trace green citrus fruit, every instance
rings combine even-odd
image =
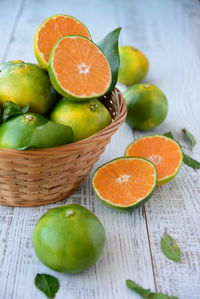
[[[0,65],[0,103],[3,103],[7,101],[11,101],[17,104],[21,107],[28,105],[30,105],[30,111],[42,114],[46,114],[50,110],[56,99],[56,92],[52,86],[47,72],[42,69],[34,64],[29,63],[25,63],[17,61],[11,61]]]
[[[73,129],[74,135],[74,141],[78,141],[78,140],[86,138],[96,133],[111,123],[112,119],[110,114],[103,104],[99,100],[95,99],[84,102],[77,102],[71,101],[63,97],[58,103],[53,110],[50,119],[55,122],[64,125],[68,125]]]
[[[144,79],[148,71],[149,65],[148,60],[144,54],[140,51],[137,49],[130,46],[121,46],[123,47],[119,47],[120,63],[119,71],[118,76],[118,81],[126,85],[132,85]]]
[[[112,75],[110,65],[106,57],[97,45],[90,40],[82,36],[74,35],[67,36],[64,36],[57,41],[53,47],[48,62],[48,70],[51,82],[58,93],[74,101],[86,101],[89,99],[97,98],[105,94],[109,90],[112,80]]]
[[[179,144],[175,141],[165,136],[161,135],[155,135],[151,136],[146,136],[136,139],[133,143],[129,144],[125,151],[125,156],[131,157],[134,156],[145,158],[152,162],[155,166],[157,170],[157,175],[158,185],[165,184],[174,179],[177,174],[180,170],[182,165],[183,159],[183,155]]]
[[[157,172],[155,167],[153,163],[143,158],[135,157],[122,157],[115,159],[111,160],[100,167],[96,170],[92,180],[92,185],[97,196],[101,200],[106,204],[116,209],[123,211],[134,209],[138,207],[148,200],[152,196],[156,186],[157,182]]]
[[[126,101],[128,111],[126,120],[129,125],[133,128],[141,130],[148,130],[152,129],[162,123],[165,119],[167,115],[168,111],[168,106],[167,99],[163,92],[157,87],[153,85],[147,84],[138,84],[128,88],[123,94]]]
[[[50,53],[53,47],[57,40],[63,36],[68,35],[77,35],[84,36],[89,39],[92,39],[88,30],[80,21],[73,17],[68,15],[61,14],[57,14],[47,18],[40,25],[36,31],[34,37],[34,49],[35,55],[37,59],[40,64],[44,69],[48,70],[48,61]]]
[[[46,148],[60,145],[71,142],[73,139],[73,133],[70,127],[57,124],[50,121],[44,117],[38,114],[30,113],[26,113],[19,116],[13,118],[3,123],[0,127],[0,148],[4,148],[13,149],[23,150],[29,148]]]
[[[69,204],[51,209],[42,216],[38,222],[34,230],[32,240],[35,251],[40,261],[50,268],[58,272],[77,273],[86,269],[95,263],[102,253],[105,242],[105,234],[104,229],[98,218],[91,212],[82,206],[73,204]]]

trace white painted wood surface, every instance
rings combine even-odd
[[[140,298],[134,293],[127,289],[124,282],[129,277],[145,287],[176,296],[180,299],[200,299],[200,172],[184,166],[175,180],[167,185],[158,188],[154,196],[142,207],[130,213],[123,213],[115,211],[99,202],[94,195],[90,185],[91,175],[87,177],[79,190],[69,198],[56,204],[41,207],[29,208],[20,208],[0,207],[0,299],[36,299],[45,298],[43,294],[34,287],[34,278],[37,273],[50,273],[59,278],[61,287],[55,298],[62,299],[90,299],[94,298],[103,299],[115,299]],[[77,1],[45,0],[36,1],[26,0],[0,0],[0,60],[19,59],[26,61],[35,61],[32,47],[34,31],[43,19],[55,13],[64,13],[73,15],[83,21],[90,30],[94,41],[98,41],[108,32],[118,26],[123,28],[120,39],[121,44],[135,46],[142,50],[150,60],[150,70],[145,82],[155,84],[165,92],[169,101],[169,114],[167,120],[160,126],[148,133],[161,133],[171,130],[185,143],[180,132],[181,128],[186,127],[193,132],[197,139],[197,144],[191,155],[200,160],[200,50],[200,2],[196,0],[169,1],[159,0],[126,1],[116,0],[81,0]],[[74,276],[53,272],[41,264],[35,256],[31,243],[31,235],[35,224],[41,215],[50,208],[72,202],[79,203],[93,211],[101,220],[107,232],[107,242],[103,255],[96,265],[83,273]],[[93,168],[115,157],[123,155],[124,149],[132,140],[142,134],[131,130],[125,123],[112,139],[105,152]],[[165,228],[176,238],[183,252],[182,262],[178,264],[166,259],[160,251],[159,242]]]

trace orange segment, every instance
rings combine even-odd
[[[50,77],[55,88],[60,93],[64,96],[71,96],[75,99],[85,99],[98,97],[107,91],[111,82],[111,73],[110,66],[106,58],[97,46],[92,42],[86,38],[79,36],[65,36],[58,40],[58,41],[53,48],[49,62],[49,67]]]
[[[125,152],[125,156],[136,156],[145,158],[149,160],[154,163],[157,169],[158,173],[158,184],[162,184],[170,180],[177,174],[180,169],[182,162],[182,152],[179,145],[173,140],[161,135],[157,135],[155,136],[148,136],[138,139],[134,142],[128,146]]]
[[[81,22],[74,18],[70,16],[66,15],[55,15],[48,18],[40,25],[35,34],[34,40],[35,52],[36,57],[41,65],[47,69],[48,65],[48,61],[50,54],[51,50],[58,39],[65,35],[80,35],[90,39],[92,39],[88,30]]]
[[[156,170],[152,163],[142,158],[133,157],[131,158],[119,158],[111,161],[99,168],[95,173],[92,184],[97,195],[101,199],[112,206],[122,208],[131,207],[135,206],[138,202],[143,203],[143,200],[149,198],[149,196],[152,192],[156,184]]]

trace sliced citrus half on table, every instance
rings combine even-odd
[[[132,209],[138,207],[146,201],[151,197],[156,186],[157,180],[157,174],[155,166],[149,161],[143,158],[137,157],[122,157],[113,160],[103,165],[97,169],[93,177],[92,181],[92,185],[97,196],[105,203],[114,208],[121,210],[125,210]]]
[[[65,35],[80,35],[90,39],[92,39],[88,30],[80,21],[73,17],[68,15],[59,14],[50,17],[44,20],[38,28],[35,33],[34,38],[34,47],[35,55],[39,63],[43,68],[48,69],[48,61],[51,50],[54,45],[59,38]]]
[[[182,164],[183,157],[181,149],[177,142],[167,137],[160,135],[155,135],[153,136],[147,136],[140,138],[136,140],[127,147],[125,151],[125,156],[136,156],[145,158],[151,161],[156,166],[158,174],[158,185],[164,184],[172,180],[176,176],[180,169]]]
[[[92,98],[96,98],[106,93],[110,86],[112,77],[110,66],[106,58],[99,48],[91,41],[85,37],[77,36],[64,36],[57,41],[52,50],[49,60],[49,73],[51,81],[55,89],[61,94],[69,99],[79,101],[84,101]]]

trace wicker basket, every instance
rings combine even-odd
[[[102,130],[90,137],[74,143],[47,149],[29,150],[22,151],[5,149],[0,149],[0,204],[11,206],[37,206],[55,202],[64,199],[72,193],[79,187],[80,183],[88,173],[93,165],[99,158],[112,136],[123,122],[126,116],[126,107],[125,102],[119,90],[115,89],[111,94],[104,96],[100,99],[110,112],[112,116],[113,120],[111,124]]]

